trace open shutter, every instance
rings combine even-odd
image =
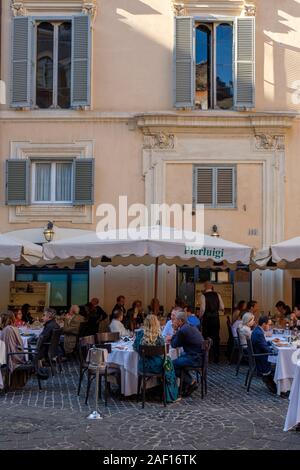
[[[194,70],[193,47],[193,31],[194,23],[192,17],[176,17],[175,59],[175,107],[180,108],[190,108],[194,106]]]
[[[72,82],[71,101],[72,107],[79,107],[90,106],[91,82],[91,30],[90,15],[78,15],[73,18],[72,41]]]
[[[13,29],[12,34],[12,64],[11,97],[11,106],[16,108],[25,107],[31,107],[31,95],[30,91],[31,87],[31,72],[32,68],[31,55],[32,25],[31,17],[14,17],[12,20],[12,25]]]
[[[94,159],[87,159],[83,158],[81,159],[79,158],[74,161],[74,196],[73,201],[74,205],[92,205],[94,202]]]
[[[199,167],[194,167],[194,204],[198,204],[213,205],[213,168]]]
[[[11,205],[27,205],[29,201],[29,160],[14,159],[10,159],[6,161],[6,204]]]
[[[235,106],[238,108],[253,108],[255,105],[255,17],[237,17],[235,25]]]
[[[218,168],[217,171],[217,202],[216,200],[217,205],[230,206],[234,206],[235,202],[235,179],[234,168]]]

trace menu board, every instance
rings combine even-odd
[[[213,283],[214,289],[215,292],[219,293],[223,301],[225,309],[232,309],[233,295],[233,287],[231,283]],[[204,290],[204,283],[196,283],[195,290],[195,306],[198,307],[200,306],[200,299],[202,294]]]

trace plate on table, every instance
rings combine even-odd
[[[279,347],[288,347],[289,345],[289,343],[281,342],[276,343],[276,346]]]
[[[280,343],[281,342],[280,338],[275,338],[271,341],[275,343]]]

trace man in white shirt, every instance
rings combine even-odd
[[[219,335],[220,327],[219,312],[224,310],[224,303],[219,293],[213,291],[214,288],[211,282],[207,281],[204,286],[204,292],[201,297],[200,302],[200,315],[202,319],[202,333],[204,338],[211,338],[213,342],[212,346],[214,358],[214,362],[217,363],[219,362],[219,346],[220,340]]]
[[[123,314],[122,310],[117,310],[113,312],[113,318],[109,326],[110,332],[117,332],[120,334],[120,338],[122,336],[126,336],[130,335],[130,331],[125,328],[122,322],[123,318]]]

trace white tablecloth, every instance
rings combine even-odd
[[[276,343],[273,343],[275,349],[279,354],[276,356],[269,356],[268,360],[272,363],[276,363],[274,378],[274,382],[276,383],[277,387],[277,393],[279,396],[282,392],[286,392],[292,389],[291,388],[292,384],[295,373],[295,361],[292,360],[292,357],[296,350],[296,348],[291,346],[283,347],[276,347]],[[287,342],[283,336],[279,335],[274,335],[270,338],[265,338],[269,341],[275,338],[279,338],[283,342]]]
[[[38,338],[43,330],[44,329],[33,330],[29,329],[25,330],[22,330],[20,327],[19,331],[20,330],[23,346],[24,350],[26,348],[28,348],[28,343],[29,339],[32,339],[32,336],[29,335],[34,335]],[[26,360],[28,360],[28,354],[25,355]],[[25,334],[21,332],[23,331],[26,331],[26,335],[23,335]]]
[[[300,422],[300,361],[299,359],[295,369],[295,376],[293,380],[291,391],[289,399],[290,401],[288,410],[285,422],[284,431],[287,431],[292,428]]]

